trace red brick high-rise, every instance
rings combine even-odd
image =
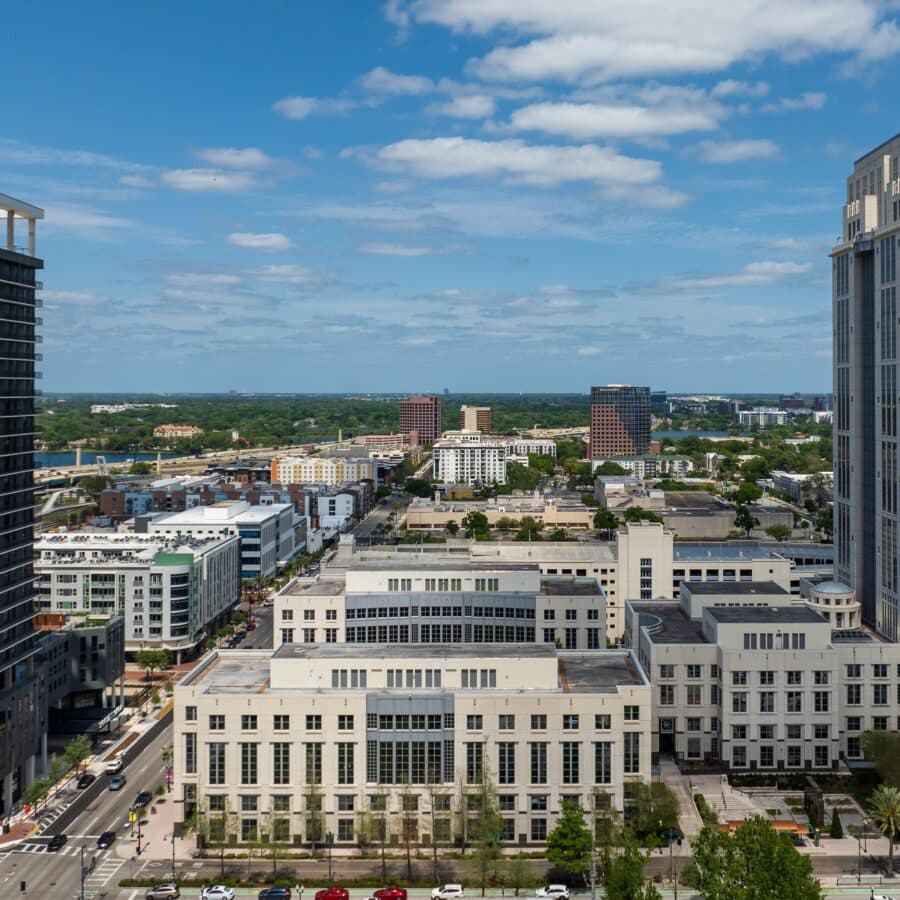
[[[591,413],[589,458],[600,456],[644,455],[650,451],[650,391],[648,387],[637,387],[629,385],[608,385],[591,387]]]
[[[419,443],[432,445],[442,434],[442,402],[440,398],[434,395],[412,395],[408,399],[399,401],[400,432],[408,432],[414,430],[418,433]]]

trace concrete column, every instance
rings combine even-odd
[[[36,242],[35,237],[36,227],[36,223],[34,219],[28,219],[28,254],[33,257],[35,256]]]
[[[14,221],[14,213],[11,209],[7,211],[6,243],[7,249],[11,251],[14,247],[14,238],[15,234]]]
[[[12,795],[13,781],[12,772],[4,777],[0,786],[0,795],[2,795],[2,799],[0,799],[0,811],[4,816],[8,816],[11,810],[13,800]]]
[[[48,756],[47,737],[47,733],[43,732],[41,740],[41,756],[42,764],[41,769],[42,773],[46,774],[48,770]]]
[[[30,784],[35,780],[36,772],[36,766],[37,754],[31,754],[27,759],[25,765],[25,775],[23,787]]]

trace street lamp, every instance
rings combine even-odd
[[[866,842],[865,848],[867,854],[867,827],[869,820],[863,817],[861,829],[857,832],[858,850],[857,883],[861,885],[861,870],[862,842],[865,838]]]

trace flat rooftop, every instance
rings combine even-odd
[[[331,659],[340,660],[421,658],[432,660],[443,658],[452,659],[470,659],[475,658],[494,659],[511,658],[538,659],[555,658],[558,650],[551,644],[491,643],[447,644],[353,644],[283,644],[273,653],[273,658],[283,659],[288,658]]]
[[[522,571],[537,571],[538,567],[537,561],[532,563],[524,562],[499,562],[486,559],[474,559],[462,558],[458,560],[443,558],[431,558],[408,555],[397,559],[374,559],[356,560],[348,567],[353,571],[374,571],[397,570],[405,571],[419,569],[424,571],[439,570],[455,571],[466,570],[509,572]]]
[[[577,693],[614,693],[618,686],[639,685],[646,684],[634,663],[630,654],[616,651],[608,652],[601,651],[594,654],[579,655],[559,654],[559,671],[561,686],[566,692]]]
[[[827,622],[820,613],[804,605],[797,604],[796,606],[778,607],[708,607],[703,611],[719,622],[726,623],[771,624],[779,623],[790,624],[803,624],[822,623]]]
[[[696,582],[686,581],[682,583],[682,588],[687,588],[691,594],[711,596],[716,595],[734,595],[741,596],[764,595],[780,595],[789,596],[789,592],[785,590],[773,581],[710,582]]]
[[[258,652],[243,650],[223,651],[219,650],[188,673],[181,683],[187,685],[204,686],[208,693],[243,694],[254,692],[263,693],[269,685],[269,666],[271,651]]]
[[[686,509],[709,511],[727,511],[728,507],[717,501],[714,495],[706,491],[665,491],[665,501],[668,506],[681,510]]]
[[[650,640],[657,644],[708,644],[702,633],[702,621],[689,618],[677,601],[646,601],[629,603],[635,614],[641,614],[641,625],[650,628]]]
[[[816,559],[830,563],[833,559],[833,546],[825,544],[780,543],[752,541],[731,541],[717,542],[675,542],[673,549],[674,561],[719,563],[725,561],[776,559],[781,557],[807,559]]]
[[[571,576],[542,576],[541,581],[541,594],[556,596],[601,596],[602,592],[596,580],[592,578]]]
[[[337,596],[345,592],[346,585],[345,578],[327,579],[317,579],[313,581],[294,581],[288,590],[284,592],[284,596]]]

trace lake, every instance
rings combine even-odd
[[[136,461],[148,461],[155,462],[157,454],[153,452],[106,453],[91,451],[83,451],[81,460],[83,465],[95,463],[98,455],[104,456],[108,464],[119,463],[127,460]],[[36,468],[57,468],[74,466],[76,462],[76,453],[72,451],[59,451],[55,452],[34,452],[34,464]],[[162,458],[171,458],[178,455],[170,452],[162,452]]]

